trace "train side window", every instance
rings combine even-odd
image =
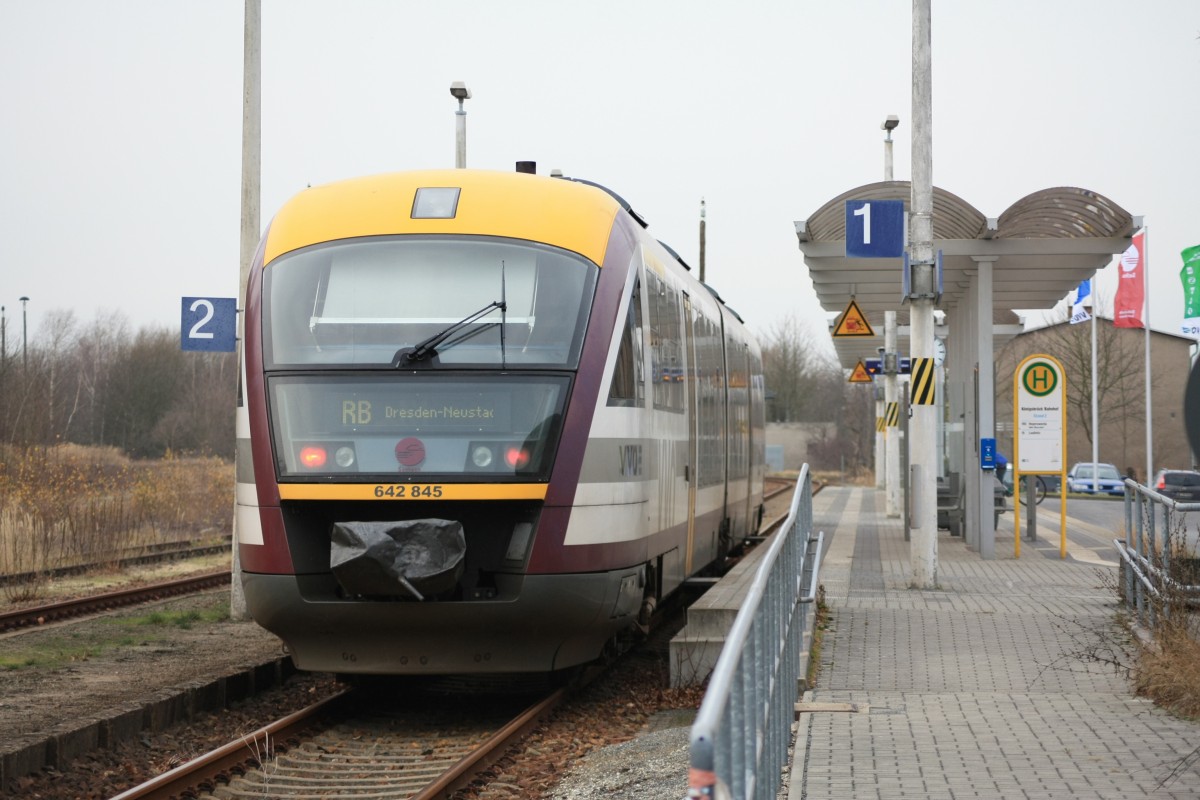
[[[630,300],[628,311],[621,335],[621,339],[614,368],[608,401],[608,406],[639,407],[643,404],[644,396],[643,360],[642,343],[643,331],[640,293],[640,281],[635,281]]]
[[[652,373],[654,408],[678,412],[684,411],[684,385],[686,377],[680,297],[677,290],[655,274],[647,272],[647,287],[650,293],[649,298]]]

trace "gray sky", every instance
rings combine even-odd
[[[533,0],[425,2],[263,0],[262,221],[304,186],[375,172],[454,166],[454,102],[447,89],[454,79],[468,83],[468,166],[509,171],[518,159],[609,185],[648,220],[653,233],[697,264],[699,199],[707,199],[707,278],[753,327],[763,332],[793,312],[816,332],[825,328],[791,225],[845,190],[882,178],[882,119],[897,113],[895,177],[909,179],[911,4],[902,0],[783,1],[624,0],[590,3]],[[0,303],[7,307],[10,339],[19,328],[20,296],[27,295],[31,339],[49,309],[70,309],[84,323],[103,310],[121,309],[135,325],[179,326],[181,296],[236,296],[239,244],[243,4],[238,0],[0,0],[0,219]],[[1145,220],[1149,229],[1152,325],[1174,332],[1183,316],[1180,249],[1200,243],[1197,141],[1200,120],[1200,4],[1192,0],[933,0],[934,182],[995,217],[1028,192],[1070,184],[1096,190]],[[1100,275],[1099,294],[1112,297],[1112,267]]]

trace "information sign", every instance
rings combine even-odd
[[[1020,514],[1015,511],[1019,507],[1020,477],[1029,474],[1058,474],[1061,486],[1065,487],[1066,423],[1066,391],[1065,372],[1061,363],[1051,355],[1035,354],[1023,359],[1014,371],[1014,469],[1013,484],[1017,499],[1014,503],[1014,545],[1016,557],[1020,557]],[[1060,506],[1060,558],[1066,558],[1066,516],[1067,502],[1065,491]],[[1031,521],[1035,519],[1036,504],[1030,503],[1028,507]]]
[[[904,254],[905,233],[903,200],[848,200],[846,204],[846,258],[898,258]]]
[[[217,298],[183,297],[182,302],[181,325],[181,350],[188,351],[231,352],[236,351],[237,309],[237,301],[233,298]]]
[[[1016,440],[1016,471],[1022,474],[1037,473],[1061,473],[1065,465],[1065,383],[1061,364],[1053,357],[1035,354],[1022,361],[1014,374],[1015,390],[1014,400]]]

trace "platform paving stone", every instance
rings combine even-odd
[[[834,535],[825,555],[821,581],[831,613],[816,686],[805,698],[817,704],[858,704],[860,713],[804,713],[798,723],[787,800],[927,798],[1200,798],[1200,757],[1184,760],[1200,746],[1200,724],[1175,718],[1132,694],[1124,676],[1103,660],[1126,635],[1116,621],[1115,568],[1090,558],[1060,560],[1024,543],[1020,560],[1013,557],[1012,524],[997,531],[996,560],[984,561],[960,540],[939,531],[937,590],[909,589],[908,543],[904,540],[901,520],[885,517],[883,492],[871,488],[827,487],[814,499],[814,526]]]

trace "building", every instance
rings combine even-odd
[[[1123,474],[1132,469],[1139,481],[1146,481],[1145,382],[1145,330],[1114,327],[1109,319],[1096,319],[1096,362],[1099,440],[1098,461],[1115,464]],[[1035,354],[1051,355],[1062,363],[1067,383],[1067,452],[1064,470],[1079,461],[1092,461],[1091,415],[1091,323],[1071,324],[1064,322],[1018,335],[996,351],[996,435],[999,449],[1011,458],[1013,443],[1013,378],[1016,367],[1024,357]],[[1199,462],[1190,451],[1184,418],[1184,400],[1195,340],[1177,335],[1152,330],[1150,337],[1153,464],[1157,468],[1190,469]]]

